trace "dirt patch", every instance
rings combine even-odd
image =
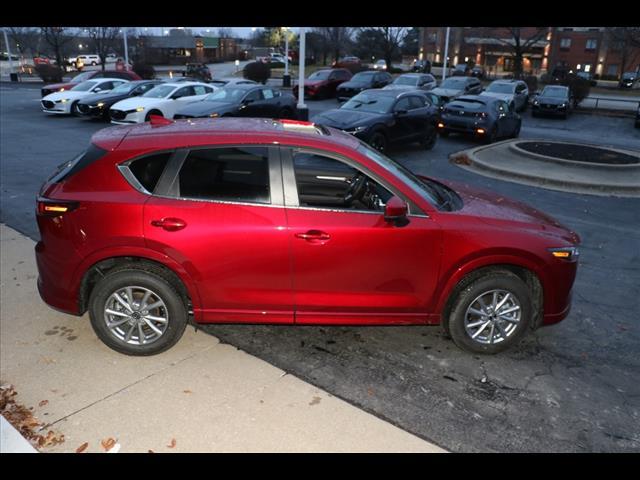
[[[515,145],[526,151],[537,154],[560,159],[600,164],[617,165],[623,165],[640,164],[640,158],[604,148],[581,145],[550,142],[520,142]]]

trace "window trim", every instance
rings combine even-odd
[[[171,163],[177,152],[175,148],[170,149],[163,149],[145,153],[129,159],[116,165],[118,169],[132,187],[141,193],[148,195],[153,195],[171,165]],[[151,156],[159,155],[164,153],[170,153],[170,155],[164,169],[159,178],[154,189],[154,192],[149,192],[139,181],[128,166],[138,160]]]
[[[327,157],[347,164],[347,165],[360,171],[378,183],[387,190],[407,203],[408,207],[408,216],[412,217],[429,218],[429,215],[395,187],[391,185],[382,177],[357,161],[339,153],[331,151],[323,150],[319,148],[304,146],[281,145],[280,149],[283,185],[284,189],[284,203],[286,208],[291,209],[319,211],[328,211],[338,213],[360,213],[371,214],[381,216],[384,212],[379,211],[347,209],[332,207],[312,207],[300,205],[295,174],[294,155],[297,152],[315,154]]]

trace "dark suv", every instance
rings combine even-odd
[[[387,72],[369,71],[365,71],[354,75],[350,80],[339,85],[336,91],[338,101],[343,101],[348,99],[367,89],[381,88],[392,83],[393,79],[391,75]]]

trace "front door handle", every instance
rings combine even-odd
[[[318,230],[310,230],[303,233],[299,233],[295,234],[295,237],[312,242],[325,242],[331,239],[330,235],[325,232]]]
[[[177,231],[182,229],[186,227],[186,222],[181,219],[177,218],[167,217],[169,218],[164,218],[160,220],[152,220],[150,225],[162,228],[167,231]]]

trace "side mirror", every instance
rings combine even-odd
[[[408,209],[407,203],[398,197],[393,195],[389,200],[385,206],[384,213],[384,220],[391,223],[392,222],[396,224],[396,226],[401,226],[406,225],[407,221],[407,217]]]

